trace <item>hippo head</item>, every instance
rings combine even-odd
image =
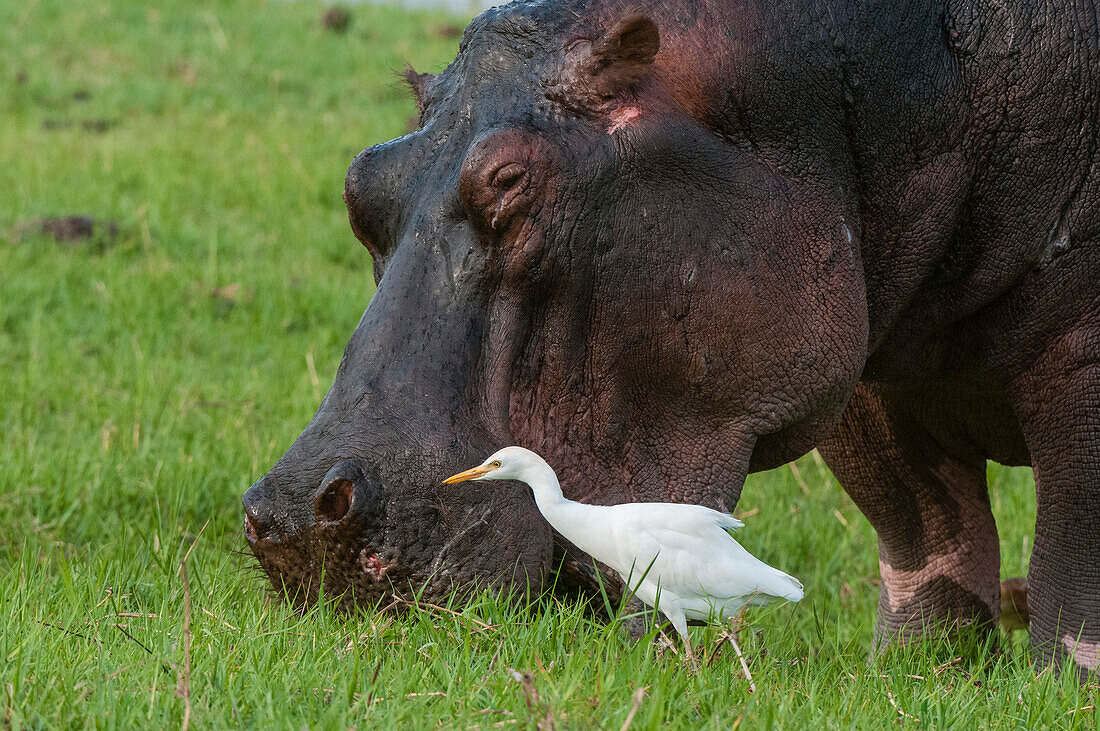
[[[838,417],[861,371],[867,352],[867,316],[841,110],[831,100],[820,62],[787,43],[791,67],[776,75],[782,59],[753,57],[780,23],[761,17],[743,19],[716,44],[706,39],[722,19],[663,17],[661,7],[587,10],[555,2],[531,2],[488,11],[467,28],[456,60],[438,76],[407,73],[421,112],[418,131],[361,152],[350,165],[344,193],[352,230],[373,258],[377,290],[352,336],[331,389],[294,445],[244,496],[247,539],[269,577],[293,599],[310,603],[320,592],[362,605],[411,590],[436,598],[461,586],[540,587],[556,566],[554,537],[527,490],[486,482],[440,485],[442,479],[506,445],[519,444],[541,453],[556,469],[568,496],[596,503],[668,499],[732,510],[748,471],[780,464],[805,452]]]

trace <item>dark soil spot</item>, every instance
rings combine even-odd
[[[21,71],[16,74],[15,79],[15,83],[18,85],[22,85],[26,83],[28,79],[27,73],[25,71]]]
[[[90,243],[97,251],[103,251],[119,236],[118,222],[98,220],[90,216],[74,215],[62,217],[48,217],[25,223],[17,227],[22,238],[29,234],[39,234],[53,239],[57,242],[67,244]]]
[[[79,120],[79,126],[83,131],[92,133],[103,134],[119,124],[117,119],[96,118],[96,119]],[[73,128],[78,122],[72,119],[45,119],[42,124],[43,131],[53,131]]]
[[[104,133],[119,124],[118,120],[100,118],[96,119],[83,120],[80,127],[85,131],[99,133]]]
[[[81,102],[85,102],[91,99],[91,93],[86,89],[79,89],[73,93],[72,97],[74,101]]]
[[[435,37],[442,39],[452,39],[460,37],[463,31],[462,27],[452,24],[434,26],[430,29],[430,33]]]
[[[324,11],[321,18],[322,26],[326,29],[338,33],[345,33],[349,28],[352,18],[350,12],[345,8],[341,6],[332,6]]]
[[[66,216],[68,217],[42,219],[40,226],[42,233],[49,236],[60,242],[74,242],[92,238],[96,233],[97,221],[89,216]],[[110,221],[106,226],[110,235],[117,235],[118,225]]]

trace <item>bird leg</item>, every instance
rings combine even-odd
[[[749,689],[750,693],[756,692],[756,687],[750,671],[738,643],[736,639],[736,631],[727,634],[726,638],[733,647],[736,653],[744,674],[749,683]]]
[[[689,635],[686,634],[682,637],[688,661],[693,670],[699,671],[700,665],[694,653],[692,642]]]
[[[686,618],[683,613],[677,610],[670,610],[666,608],[661,608],[662,613],[664,613],[682,640],[684,645],[686,655],[691,667],[698,672],[699,665],[695,656],[690,636],[688,632],[688,627]]]
[[[741,611],[731,622],[729,629],[722,632],[720,637],[720,641],[728,641],[733,648],[741,665],[744,676],[748,680],[750,693],[754,693],[756,689],[754,681],[737,639],[738,633],[743,624],[744,606]]]

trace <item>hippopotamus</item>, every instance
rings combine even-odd
[[[416,131],[360,152],[347,172],[344,194],[352,232],[372,256],[376,290],[349,342],[330,390],[293,446],[244,494],[245,534],[264,571],[292,602],[311,603],[320,593],[360,607],[410,596],[433,599],[479,587],[506,592],[592,585],[592,563],[554,535],[527,492],[440,481],[510,443],[536,450],[555,467],[568,497],[594,503],[673,501],[734,510],[747,473],[782,465],[816,448],[878,534],[881,576],[875,648],[961,627],[995,628],[1000,609],[998,536],[987,489],[986,460],[1034,468],[1037,520],[1027,599],[1034,656],[1088,672],[1100,667],[1100,11],[1092,1],[998,3],[916,0],[871,4],[849,0],[530,0],[485,11],[467,26],[455,60],[439,75],[406,72],[420,115]]]

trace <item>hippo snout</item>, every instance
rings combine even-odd
[[[317,576],[323,576],[323,592],[328,596],[339,597],[342,607],[354,602],[369,603],[378,599],[388,590],[390,578],[395,575],[397,550],[386,543],[392,535],[385,525],[385,491],[377,467],[367,460],[337,457],[335,462],[318,464],[312,478],[308,474],[280,469],[263,477],[248,489],[243,498],[245,536],[261,567],[292,602],[307,604],[317,599],[322,589]]]

